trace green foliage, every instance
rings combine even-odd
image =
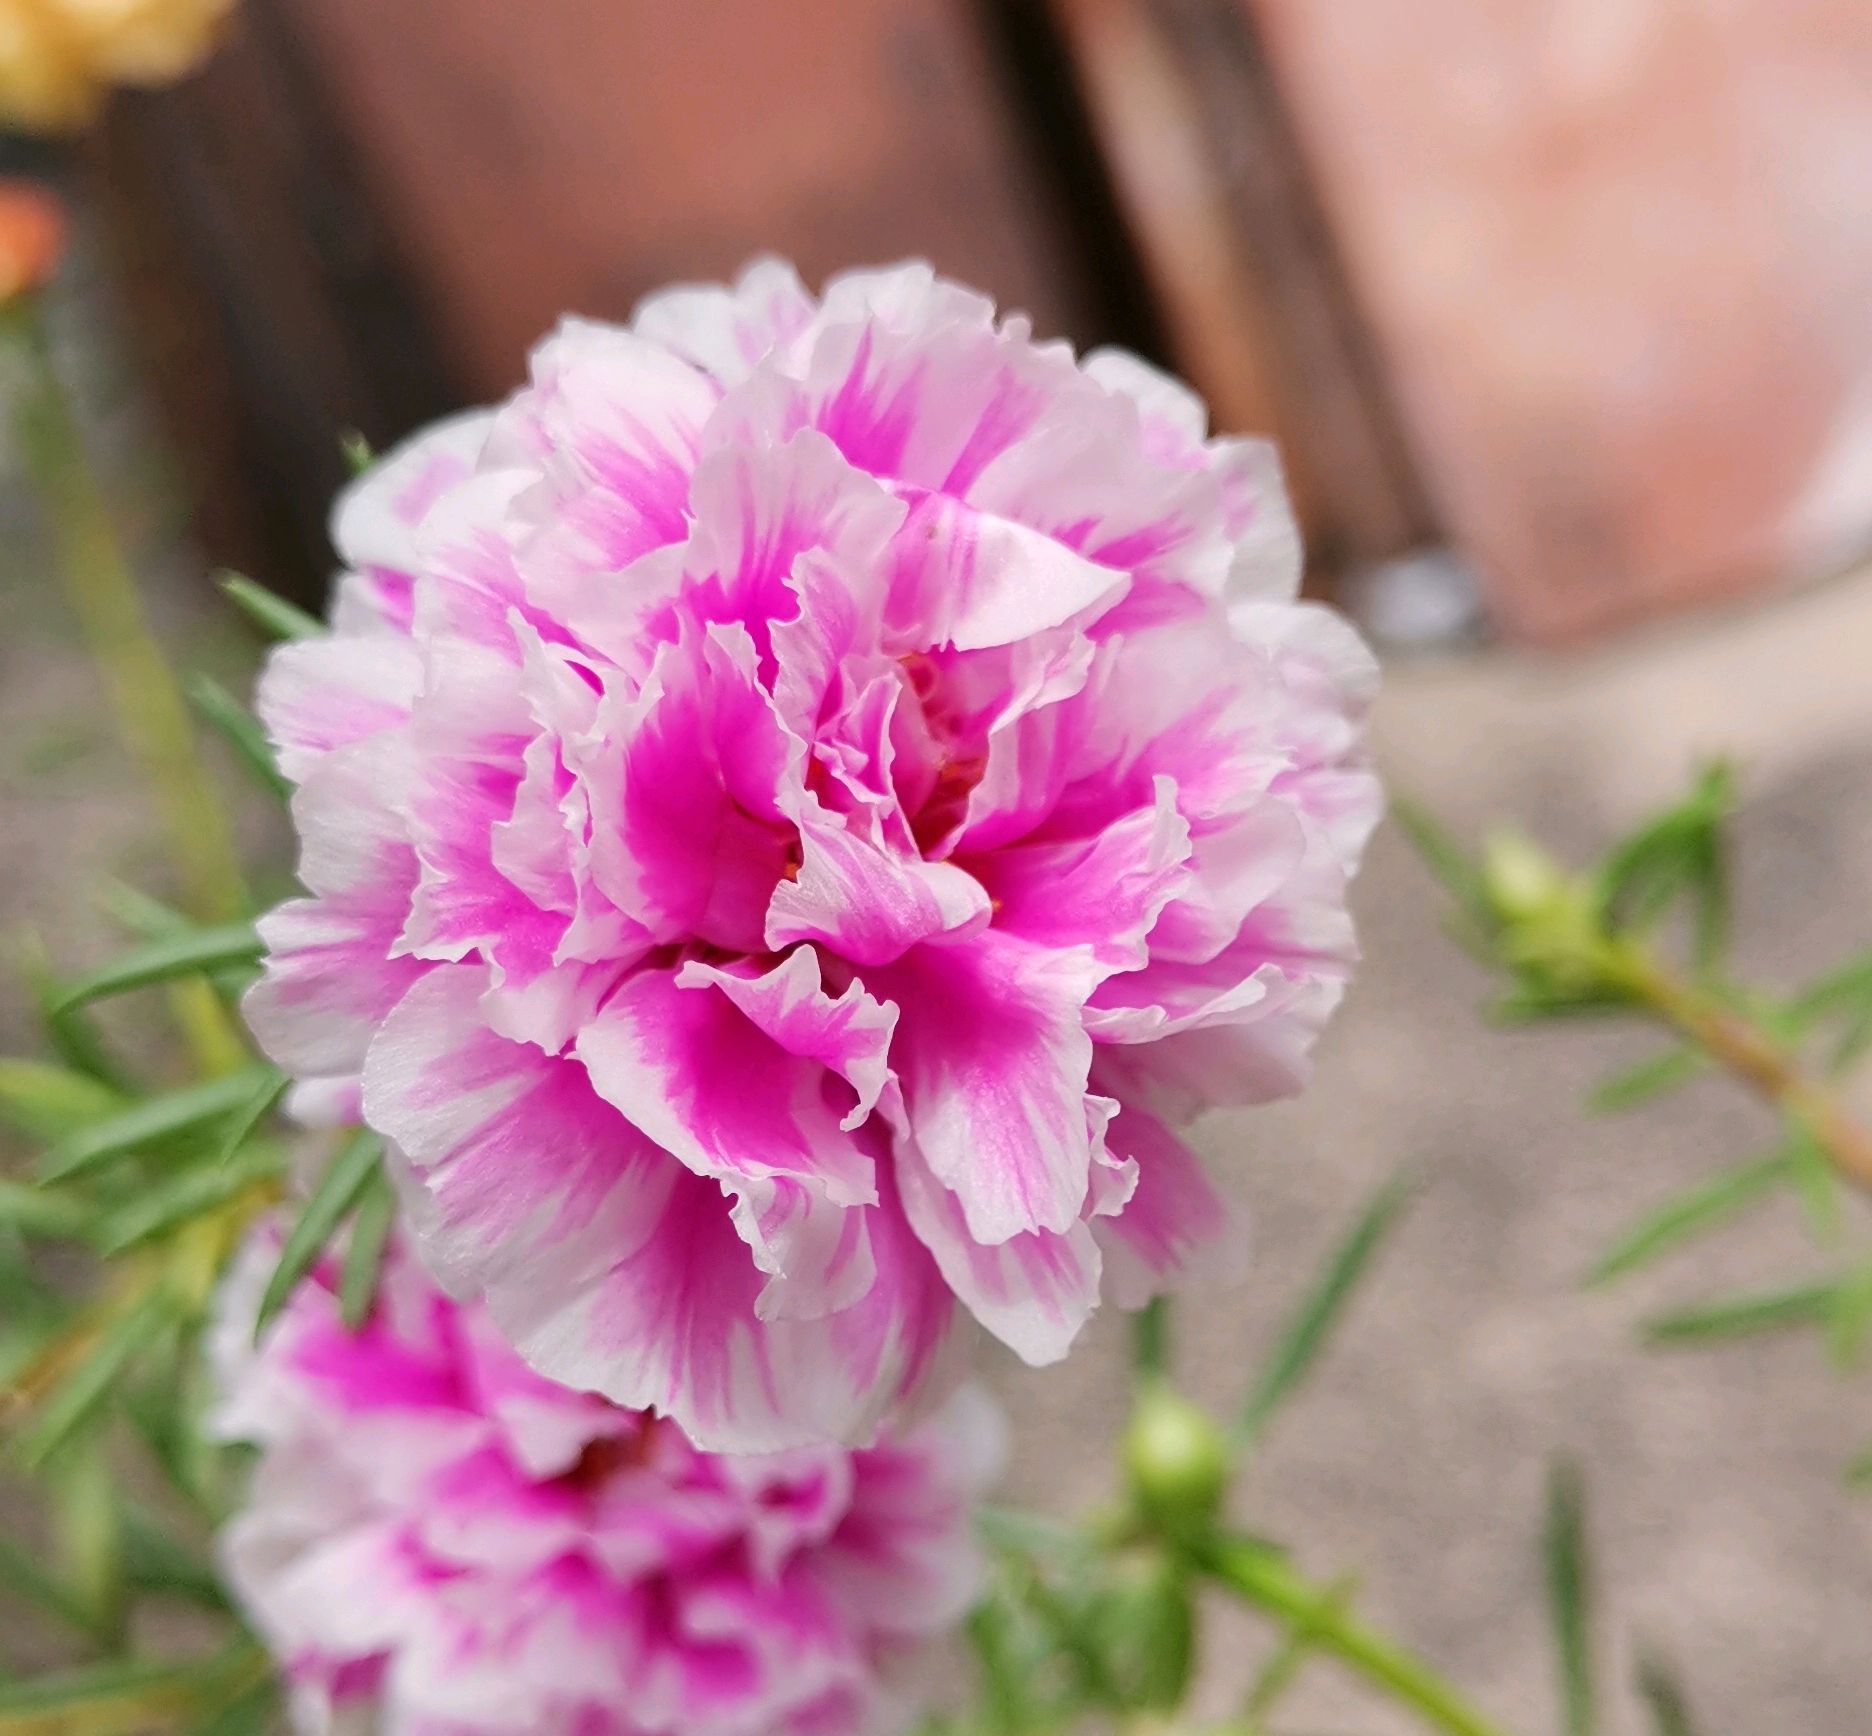
[[[1694,951],[1700,967],[1709,969],[1725,949],[1729,916],[1727,867],[1722,828],[1734,805],[1734,776],[1729,766],[1719,762],[1704,770],[1685,799],[1644,824],[1613,847],[1591,878],[1593,906],[1599,921],[1608,932],[1648,932],[1678,901],[1688,899],[1693,907]]]
[[[45,1570],[25,1548],[0,1535],[0,1597],[18,1608],[32,1611],[51,1623],[67,1628],[85,1640],[98,1641],[104,1637],[95,1615],[79,1595]]]
[[[283,1154],[268,1125],[285,1084],[279,1072],[215,1041],[206,1053],[232,1058],[217,1071],[198,1050],[196,1077],[156,1087],[133,1079],[107,1053],[89,1019],[92,1002],[158,986],[181,1039],[199,1037],[206,984],[228,989],[250,973],[259,945],[249,923],[200,926],[152,899],[118,888],[111,906],[139,943],[97,971],[60,983],[35,954],[26,959],[26,977],[55,1059],[0,1058],[0,1119],[41,1149],[32,1177],[0,1176],[0,1405],[11,1464],[34,1478],[47,1538],[43,1552],[0,1544],[0,1600],[62,1628],[99,1661],[66,1675],[0,1688],[0,1733],[69,1732],[76,1736],[182,1728],[262,1731],[274,1697],[266,1660],[247,1643],[218,1659],[178,1663],[124,1659],[135,1612],[145,1598],[184,1599],[231,1622],[215,1573],[180,1543],[170,1528],[124,1498],[121,1422],[189,1507],[211,1516],[219,1452],[199,1425],[197,1340],[212,1288],[242,1226],[274,1194]],[[39,1281],[36,1250],[55,1241],[103,1263],[88,1292]]]
[[[224,968],[252,965],[261,957],[261,941],[250,923],[236,923],[210,928],[186,928],[159,937],[65,986],[54,1005],[54,1012],[70,1011],[93,1001],[159,983],[208,974]]]
[[[192,1168],[152,1182],[138,1190],[98,1222],[92,1238],[99,1253],[108,1258],[120,1256],[164,1236],[237,1200],[257,1182],[276,1175],[280,1166],[274,1152],[262,1150],[233,1163]]]
[[[287,1235],[279,1259],[265,1289],[257,1315],[254,1337],[259,1338],[321,1256],[344,1219],[356,1208],[379,1171],[381,1142],[365,1129],[353,1131],[325,1169]]]
[[[1576,1467],[1561,1461],[1550,1469],[1543,1546],[1548,1602],[1566,1736],[1592,1736],[1597,1724],[1591,1639],[1591,1586],[1586,1551],[1582,1489]]]
[[[1790,1165],[1787,1155],[1778,1153],[1724,1170],[1676,1194],[1632,1225],[1595,1263],[1588,1274],[1588,1282],[1597,1285],[1625,1275],[1678,1248],[1682,1244],[1732,1219],[1788,1182]]]
[[[394,1224],[396,1201],[391,1185],[379,1166],[367,1177],[355,1211],[341,1271],[340,1296],[342,1319],[355,1331],[361,1328],[372,1313],[384,1258]]]
[[[1410,1183],[1400,1176],[1387,1182],[1378,1190],[1344,1238],[1332,1250],[1256,1376],[1237,1428],[1239,1440],[1249,1444],[1259,1439],[1280,1408],[1311,1371],[1388,1233],[1395,1226],[1410,1198]]]
[[[251,1643],[243,1641],[210,1659],[193,1662],[117,1660],[20,1684],[0,1684],[0,1736],[142,1736],[154,1727],[172,1727],[180,1719],[207,1712],[234,1696],[251,1693],[256,1682],[265,1680],[265,1662]]]
[[[34,941],[27,940],[20,946],[17,966],[39,1024],[53,1053],[67,1068],[114,1087],[129,1083],[122,1069],[110,1057],[92,1021],[81,1008],[64,1005],[64,992]]]
[[[1751,1293],[1660,1313],[1649,1318],[1641,1328],[1650,1342],[1662,1345],[1705,1344],[1801,1326],[1824,1325],[1831,1316],[1842,1279]]]
[[[1687,1697],[1669,1665],[1654,1652],[1647,1649],[1640,1652],[1636,1675],[1638,1691],[1650,1717],[1653,1736],[1696,1736]]]
[[[119,1111],[125,1105],[122,1093],[90,1073],[53,1063],[28,1059],[0,1058],[0,1120],[30,1140],[52,1143],[76,1135]]]
[[[1589,1107],[1597,1113],[1616,1113],[1636,1108],[1655,1100],[1703,1076],[1710,1066],[1707,1058],[1691,1048],[1677,1045],[1619,1072],[1601,1082],[1589,1099]]]
[[[232,572],[218,574],[221,590],[239,610],[270,639],[284,640],[322,636],[327,631],[324,623],[246,576]]]
[[[1725,827],[1735,799],[1733,774],[1719,763],[1702,772],[1685,796],[1613,843],[1597,863],[1575,871],[1520,834],[1497,831],[1473,858],[1423,814],[1411,813],[1406,829],[1435,878],[1450,892],[1470,949],[1505,982],[1497,1016],[1536,1022],[1573,1014],[1622,1015],[1663,1029],[1670,1044],[1607,1078],[1590,1097],[1591,1108],[1607,1113],[1632,1109],[1719,1074],[1751,1091],[1780,1125],[1771,1154],[1720,1169],[1644,1214],[1589,1266],[1586,1282],[1598,1285],[1647,1267],[1740,1219],[1751,1206],[1782,1193],[1799,1203],[1814,1243],[1831,1253],[1845,1248],[1853,1225],[1842,1200],[1847,1184],[1872,1188],[1872,1131],[1857,1123],[1832,1083],[1872,1049],[1872,952],[1863,952],[1790,994],[1736,981],[1726,972],[1732,919]],[[1838,1367],[1856,1368],[1872,1340],[1872,1261],[1858,1261],[1842,1277],[1666,1310],[1642,1324],[1642,1336],[1653,1345],[1705,1344],[1792,1327],[1819,1328]]]
[[[71,1182],[117,1160],[215,1127],[250,1104],[271,1069],[256,1066],[234,1073],[150,1095],[58,1142],[40,1165],[40,1178],[47,1182]]]
[[[197,675],[190,680],[187,693],[199,716],[226,742],[236,757],[267,792],[284,801],[290,795],[291,786],[279,771],[275,757],[255,716],[219,683],[205,675]]]
[[[28,1467],[42,1466],[84,1428],[113,1395],[116,1386],[143,1356],[155,1349],[178,1320],[174,1300],[166,1293],[158,1290],[107,1316],[82,1340],[70,1370],[55,1385],[13,1444],[18,1457]]]

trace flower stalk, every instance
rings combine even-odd
[[[1622,949],[1611,965],[1611,974],[1635,1004],[1653,1015],[1722,1070],[1801,1128],[1841,1177],[1872,1191],[1872,1133],[1848,1112],[1836,1091],[1806,1068],[1798,1054],[1713,993],[1676,974],[1650,950],[1633,946]]]
[[[223,921],[245,914],[248,900],[229,821],[199,757],[184,697],[148,620],[70,401],[50,351],[40,298],[27,292],[0,306],[0,341],[7,357],[15,432],[21,459],[54,533],[57,571],[92,657],[106,682],[126,748],[142,772],[153,796],[186,906],[200,920]],[[209,1072],[226,1072],[245,1061],[247,1049],[206,982],[181,984],[171,999],[198,1062]]]
[[[1219,1537],[1200,1550],[1199,1566],[1214,1583],[1245,1603],[1306,1632],[1311,1648],[1333,1657],[1397,1703],[1413,1711],[1428,1728],[1448,1736],[1508,1736],[1504,1728],[1486,1717],[1426,1664],[1399,1645],[1361,1623],[1346,1611],[1338,1587],[1318,1587],[1297,1573],[1278,1552],[1247,1540]]]

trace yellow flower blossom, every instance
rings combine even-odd
[[[0,0],[0,126],[36,131],[67,131],[83,126],[95,117],[107,89],[117,84],[160,85],[182,76],[201,62],[213,47],[234,0]]]

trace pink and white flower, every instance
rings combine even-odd
[[[254,1309],[279,1243],[263,1231],[246,1248],[225,1289],[212,1345],[219,1385],[216,1432],[260,1447],[247,1503],[222,1534],[224,1566],[240,1604],[281,1664],[300,1731],[369,1730],[393,1736],[872,1736],[902,1723],[917,1666],[964,1612],[978,1587],[971,1506],[999,1456],[999,1417],[972,1388],[916,1431],[863,1451],[821,1446],[762,1456],[711,1456],[692,1447],[671,1422],[550,1384],[524,1366],[478,1306],[449,1302],[412,1258],[393,1248],[372,1318],[355,1335],[343,1324],[325,1272],[305,1281],[255,1350]]]
[[[759,262],[732,288],[682,288],[648,300],[627,328],[569,322],[534,355],[531,384],[499,409],[424,433],[353,486],[334,526],[344,560],[331,635],[276,652],[260,704],[290,778],[308,894],[264,920],[269,961],[248,1013],[310,1114],[358,1112],[390,1140],[424,1260],[455,1293],[479,1296],[528,1361],[549,1376],[670,1415],[707,1445],[755,1449],[867,1434],[938,1371],[961,1310],[1035,1363],[1063,1356],[1104,1289],[1129,1307],[1241,1242],[1225,1203],[1177,1132],[1199,1109],[1293,1092],[1354,956],[1344,893],[1380,803],[1359,742],[1374,665],[1336,616],[1295,599],[1300,555],[1269,446],[1206,436],[1199,401],[1133,357],[1032,342],[1026,322],[916,266],[839,277],[815,303],[785,265]]]

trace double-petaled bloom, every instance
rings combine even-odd
[[[260,1448],[248,1501],[221,1538],[225,1572],[241,1606],[279,1661],[302,1732],[371,1731],[387,1736],[872,1736],[899,1727],[930,1645],[958,1620],[977,1588],[972,1506],[998,1455],[998,1420],[981,1395],[965,1390],[916,1430],[868,1449],[802,1448],[775,1455],[723,1456],[698,1452],[671,1423],[552,1385],[525,1367],[477,1307],[451,1303],[404,1253],[393,1248],[371,1319],[353,1334],[322,1270],[304,1282],[255,1350],[254,1307],[279,1245],[263,1231],[236,1265],[212,1342],[220,1391],[212,1420],[219,1434]]]
[[[1206,437],[1200,403],[1134,358],[1032,342],[1025,322],[917,267],[844,276],[814,302],[786,266],[761,262],[731,288],[684,288],[650,299],[627,327],[568,323],[534,355],[531,384],[499,409],[429,430],[355,484],[335,519],[344,574],[329,635],[277,651],[260,695],[294,798],[307,893],[263,922],[269,960],[248,1012],[309,1116],[358,1114],[387,1137],[422,1256],[453,1293],[477,1296],[530,1363],[555,1379],[672,1416],[705,1445],[751,1449],[860,1438],[938,1372],[962,1312],[1036,1363],[1062,1356],[1104,1290],[1131,1306],[1241,1239],[1179,1128],[1199,1109],[1294,1091],[1353,956],[1345,889],[1379,805],[1358,741],[1374,668],[1352,632],[1296,595],[1298,545],[1266,443]]]

